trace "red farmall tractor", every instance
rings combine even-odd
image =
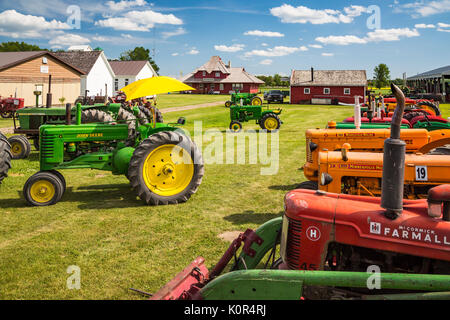
[[[20,109],[24,108],[24,99],[22,98],[15,98],[11,97],[7,98],[3,97],[0,97],[0,116],[3,118],[12,118],[16,111]]]
[[[397,87],[393,86],[398,105],[393,118],[390,137],[385,139],[382,188],[381,198],[337,194],[310,190],[293,190],[285,196],[283,217],[271,220],[254,231],[249,229],[236,239],[211,271],[206,268],[203,257],[199,257],[152,297],[152,299],[231,299],[235,300],[294,299],[450,299],[450,185],[441,185],[431,189],[428,194],[428,199],[416,200],[403,200],[405,149],[406,143],[400,139],[400,129],[404,106],[404,95]],[[229,273],[221,274],[233,257],[235,262]],[[238,256],[238,250],[242,245],[242,250]]]

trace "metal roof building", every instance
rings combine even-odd
[[[430,94],[441,95],[443,101],[450,101],[450,65],[435,69],[413,76],[407,78],[407,85],[420,93],[426,93]]]

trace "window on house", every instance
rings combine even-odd
[[[220,72],[216,72],[215,75],[216,78],[220,78]]]
[[[203,76],[206,76],[206,71],[203,71]]]
[[[117,91],[119,90],[119,84],[118,79],[115,79],[114,86],[114,90]]]
[[[215,84],[211,84],[211,87],[210,85],[211,90],[215,90]]]
[[[236,83],[232,84],[232,90],[242,90],[243,88],[243,84],[234,84]]]
[[[309,95],[310,93],[310,88],[304,88],[304,94],[305,94]]]
[[[129,79],[125,79],[125,85],[126,87],[129,83]]]
[[[222,92],[224,89],[224,84],[221,83],[219,86],[219,88]]]
[[[204,86],[203,83],[200,83],[199,85],[199,89],[203,89]]]
[[[344,95],[350,95],[351,93],[351,92],[350,88],[344,88]]]
[[[330,88],[324,88],[323,93],[324,94],[330,94]]]

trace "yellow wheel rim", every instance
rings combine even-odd
[[[276,130],[278,126],[278,120],[272,117],[268,117],[264,122],[264,127],[268,130]]]
[[[11,154],[12,152],[13,156],[17,156],[21,154],[23,150],[22,145],[18,142],[13,142],[11,145]]]
[[[30,190],[30,195],[33,200],[39,203],[45,203],[50,201],[54,197],[56,192],[55,189],[54,185],[49,181],[45,180],[39,180],[35,182],[34,182]]]
[[[420,109],[426,110],[431,112],[433,116],[434,115],[435,116],[436,114],[433,108],[430,107],[426,105],[420,105]]]
[[[146,186],[154,193],[161,196],[172,196],[178,194],[187,188],[193,178],[194,172],[194,165],[191,157],[188,151],[178,146],[171,144],[167,144],[159,147],[150,152],[145,160],[143,168],[143,176]]]
[[[252,101],[252,105],[261,105],[262,104],[260,99],[253,99]]]
[[[239,132],[237,131],[241,130],[241,127],[237,124],[233,124],[232,126],[232,130],[235,132]]]

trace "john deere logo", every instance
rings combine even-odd
[[[321,234],[320,230],[316,227],[312,226],[313,227],[309,227],[306,231],[306,235],[308,239],[312,241],[316,241],[320,239],[321,235]]]

